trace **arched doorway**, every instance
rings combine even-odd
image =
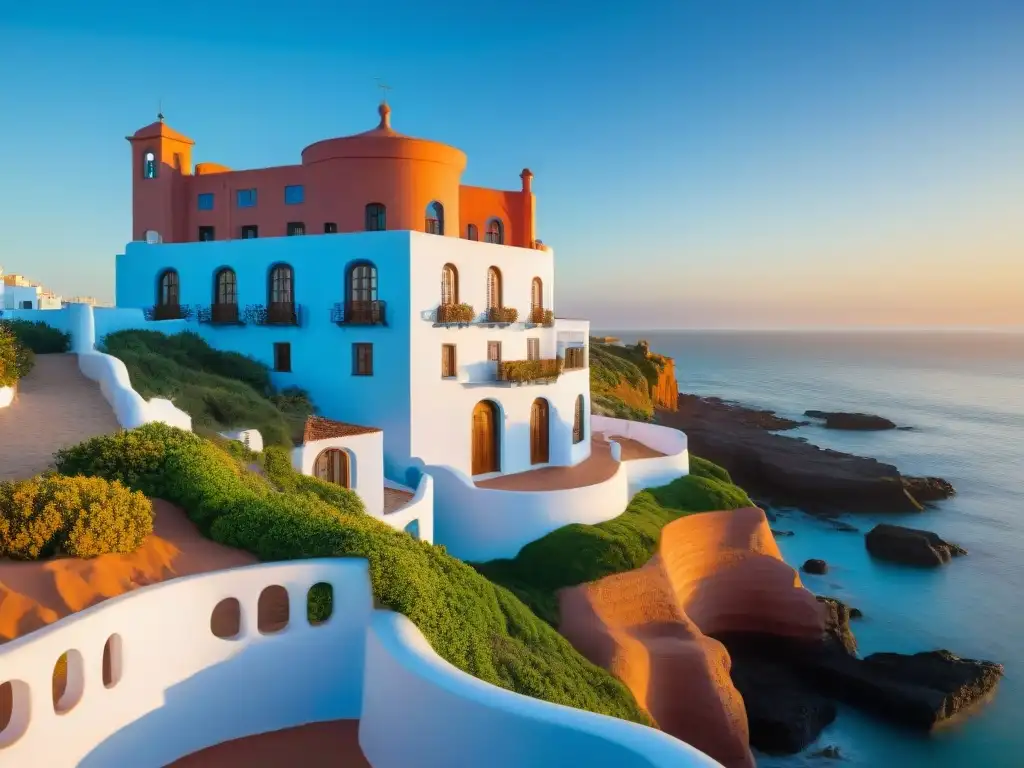
[[[348,454],[344,450],[330,448],[323,451],[318,455],[314,467],[314,474],[318,479],[339,485],[345,488],[350,488],[350,471]]]
[[[532,403],[530,425],[530,442],[531,464],[549,463],[549,402],[543,398],[538,398]]]
[[[472,419],[472,474],[476,475],[500,471],[499,417],[497,407],[491,401],[479,401],[474,408]]]

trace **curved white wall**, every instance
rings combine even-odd
[[[418,538],[423,541],[434,543],[434,490],[433,479],[429,474],[423,473],[420,478],[414,490],[385,479],[384,486],[413,492],[413,496],[407,504],[397,511],[380,515],[379,519],[396,529],[405,530],[411,523],[416,522]]]
[[[462,472],[451,467],[434,465],[423,468],[435,479],[435,542],[445,546],[452,555],[464,560],[480,562],[498,558],[513,558],[523,546],[563,526],[573,523],[594,524],[610,520],[623,512],[630,499],[626,463],[620,463],[614,475],[606,481],[588,486],[561,490],[528,492],[479,488]]]
[[[40,765],[49,768],[161,767],[187,754],[227,740],[322,720],[361,718],[359,743],[375,768],[411,768],[422,766],[510,768],[582,765],[622,768],[713,768],[719,764],[664,733],[638,725],[521,696],[474,679],[441,660],[409,620],[387,611],[374,611],[366,560],[325,559],[259,565],[172,580],[117,597],[0,647],[0,682],[14,681],[14,716],[0,736],[0,768]],[[279,633],[261,635],[256,624],[260,592],[272,584],[288,589],[291,622]],[[210,632],[210,615],[221,599],[233,597],[242,605],[242,630],[235,639],[219,639]],[[70,656],[68,690],[82,694],[70,711],[55,715],[51,693],[53,664],[66,651]],[[321,581],[333,585],[334,613],[325,624],[310,627],[305,617],[308,587]],[[121,674],[111,688],[103,685],[102,664],[105,643],[115,633],[120,639],[115,665]]]
[[[681,476],[689,474],[688,439],[683,431],[659,425],[591,414],[591,429],[593,433],[603,433],[606,438],[622,437],[632,439],[664,454],[665,456],[631,460],[624,462],[628,477],[630,498],[644,488],[664,485]]]

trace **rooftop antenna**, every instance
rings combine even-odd
[[[160,123],[164,123],[164,115],[162,111],[162,97],[158,102],[158,114],[157,116]]]
[[[382,103],[387,105],[387,96],[389,91],[392,90],[392,87],[383,82],[380,78],[375,78],[377,83],[377,87],[382,91]]]

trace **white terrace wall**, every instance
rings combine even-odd
[[[477,768],[561,768],[572,765],[624,768],[720,768],[716,762],[682,742],[656,730],[514,694],[470,677],[441,659],[406,617],[374,609],[366,560],[337,558],[259,565],[178,579],[120,596],[0,647],[0,681],[13,683],[13,716],[0,734],[0,768],[108,768],[112,766],[158,768],[197,750],[228,740],[312,722],[360,718],[360,746],[375,768]],[[258,628],[258,604],[265,589],[279,585],[287,590],[290,610],[289,625],[277,633],[261,634]],[[211,613],[222,600],[233,598],[241,605],[241,630],[234,638],[222,639],[211,634]],[[320,581],[333,586],[334,612],[325,623],[312,627],[305,618],[308,589]],[[68,682],[65,695],[55,708],[52,693],[53,663],[68,653]],[[112,675],[104,679],[103,656],[109,646]]]
[[[493,559],[514,557],[524,545],[570,523],[594,524],[610,520],[623,512],[629,500],[628,482],[625,464],[620,462],[613,476],[607,480],[593,485],[553,491],[515,491],[480,488],[464,473],[452,467],[429,465],[424,468],[434,479],[436,497],[443,501],[435,506],[435,540],[446,547],[449,552],[460,559],[479,562]]]
[[[395,529],[408,531],[422,541],[434,543],[434,492],[433,478],[428,474],[422,473],[418,481],[415,489],[396,483],[385,478],[384,486],[414,493],[412,499],[400,509],[394,512],[381,515],[380,519]]]
[[[689,473],[688,437],[680,430],[654,424],[597,415],[591,415],[591,433],[603,433],[606,438],[622,437],[632,439],[664,454],[665,456],[631,460],[624,462],[628,477],[630,498],[644,488],[661,486]]]

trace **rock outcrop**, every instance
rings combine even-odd
[[[641,341],[634,345],[603,344],[601,338],[591,337],[590,364],[593,412],[617,417],[650,420],[656,407],[672,413],[677,408],[678,389],[674,359],[651,352],[647,341]]]
[[[933,532],[888,524],[878,524],[865,535],[866,548],[873,557],[899,563],[925,567],[934,567],[948,563],[953,557],[966,555],[967,551],[958,545],[945,541]]]
[[[797,506],[813,513],[919,511],[923,505],[906,488],[927,489],[929,495],[951,495],[952,487],[947,484],[944,491],[936,481],[902,477],[896,467],[871,459],[821,448],[768,430],[785,429],[798,423],[776,417],[769,412],[748,409],[713,398],[680,395],[678,412],[658,411],[658,422],[686,431],[691,452],[725,467],[737,482],[750,492],[778,504]]]
[[[687,516],[664,527],[658,553],[645,567],[559,592],[560,630],[588,659],[612,671],[625,683],[662,728],[701,749],[729,768],[754,765],[747,742],[759,747],[772,740],[805,746],[836,714],[830,702],[809,715],[803,703],[794,698],[791,710],[761,706],[757,697],[759,675],[751,675],[751,699],[745,705],[736,687],[747,683],[744,675],[730,677],[730,659],[722,644],[706,635],[717,633],[767,633],[803,642],[819,641],[826,629],[826,610],[802,585],[796,572],[783,562],[762,510],[751,508]],[[779,731],[780,718],[789,723]]]
[[[814,419],[823,420],[825,429],[860,431],[878,431],[896,429],[897,425],[889,419],[877,415],[855,412],[831,412],[816,410],[807,410],[803,414]]]
[[[827,574],[829,569],[826,561],[821,559],[814,559],[813,558],[805,561],[801,568],[803,572],[815,575],[820,575]]]

